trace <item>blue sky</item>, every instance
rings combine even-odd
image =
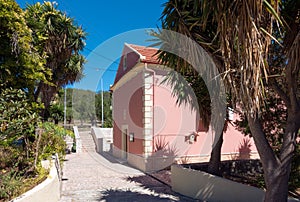
[[[85,77],[81,82],[74,85],[75,88],[86,89],[94,91],[100,90],[98,84],[102,78],[103,81],[104,90],[108,90],[110,85],[113,84],[114,79],[118,65],[118,59],[121,54],[124,43],[131,43],[141,45],[149,45],[152,43],[146,41],[151,38],[148,34],[146,30],[153,29],[160,26],[159,18],[163,9],[163,3],[167,0],[141,1],[137,0],[117,1],[107,1],[87,0],[83,1],[75,0],[56,0],[59,9],[67,13],[67,15],[74,18],[78,25],[81,25],[88,34],[86,42],[86,47],[83,53],[86,57],[88,61],[85,65]],[[26,3],[32,4],[38,2],[44,2],[41,0],[15,0],[22,8],[26,8]]]

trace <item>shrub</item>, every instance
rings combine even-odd
[[[299,143],[296,145],[295,154],[293,158],[291,169],[289,184],[289,188],[291,191],[295,191],[296,189],[300,188],[300,143]]]
[[[10,199],[14,196],[18,195],[18,191],[20,188],[22,184],[22,181],[20,176],[16,171],[12,170],[6,173],[2,173],[0,176],[0,201],[3,199]]]
[[[58,122],[63,120],[64,118],[64,112],[63,105],[59,104],[52,104],[50,108],[50,117],[54,120],[55,124],[58,124]]]
[[[66,135],[73,136],[74,136],[72,131],[67,130],[62,127],[49,122],[46,122],[41,124],[40,123],[39,130],[41,130],[40,136],[41,134],[40,142],[37,141],[36,144],[40,144],[38,146],[38,160],[49,159],[53,154],[58,153],[60,160],[63,160],[63,158],[65,154],[66,144],[64,140],[64,139]]]
[[[41,107],[36,103],[29,102],[24,91],[10,88],[1,91],[0,96],[0,145],[10,145],[14,142],[19,139],[23,139],[24,147],[28,146],[30,140],[34,135],[35,126],[39,120],[38,112]]]
[[[61,163],[64,157],[66,145],[64,138],[67,135],[74,137],[73,132],[65,129],[52,123],[41,123],[36,135],[33,135],[33,139],[29,143],[28,147],[31,148],[29,156],[25,155],[23,148],[17,146],[11,142],[11,144],[0,144],[0,201],[6,201],[18,196],[32,188],[42,181],[47,177],[48,171],[42,168],[40,162],[43,159],[51,159],[52,154],[58,153]]]
[[[73,132],[65,129],[52,123],[45,122],[47,123],[41,123],[38,128],[37,133],[34,137],[34,141],[31,143],[30,148],[32,148],[29,158],[25,156],[22,148],[17,147],[13,145],[0,145],[0,201],[4,200],[9,200],[20,195],[25,192],[32,188],[41,182],[47,177],[48,171],[41,167],[41,160],[46,159],[51,159],[52,154],[58,153],[61,163],[63,159],[65,154],[66,144],[63,138],[67,135],[74,137]]]

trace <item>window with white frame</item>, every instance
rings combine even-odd
[[[127,68],[127,54],[123,55],[123,70],[125,71]]]
[[[231,121],[233,121],[234,117],[234,110],[232,108],[228,107],[228,119]]]

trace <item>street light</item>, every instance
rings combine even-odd
[[[101,77],[101,92],[102,90],[101,95],[101,101],[102,107],[101,105],[102,112],[102,116],[101,119],[102,117],[101,125],[102,129],[103,127],[104,121],[104,117],[103,102],[103,80]]]
[[[64,87],[64,127],[66,127],[66,110],[67,106],[66,105],[66,87]]]

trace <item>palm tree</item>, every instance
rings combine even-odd
[[[26,10],[26,16],[29,27],[33,30],[33,34],[35,37],[35,43],[39,50],[41,56],[45,57],[46,61],[45,68],[51,71],[51,77],[48,77],[48,82],[40,82],[37,84],[37,88],[35,92],[35,97],[36,101],[40,97],[45,108],[42,112],[42,116],[46,121],[49,116],[49,111],[50,103],[55,95],[61,87],[72,83],[81,79],[83,75],[83,65],[85,61],[84,57],[80,53],[85,44],[84,41],[86,33],[82,29],[82,28],[74,24],[74,20],[56,9],[55,3],[45,2],[42,4],[38,3],[34,5],[29,5]]]
[[[161,18],[162,22],[162,28],[165,29],[175,31],[186,35],[195,40],[202,45],[202,47],[211,53],[216,63],[220,65],[224,63],[220,54],[221,53],[217,51],[220,45],[216,39],[215,34],[217,30],[217,26],[211,21],[208,22],[211,26],[203,30],[199,17],[203,14],[201,8],[196,1],[186,1],[186,4],[178,1],[168,1],[165,5]],[[158,50],[158,57],[162,64],[172,68],[182,75],[185,79],[186,85],[191,87],[197,98],[196,102],[189,100],[190,95],[188,95],[188,90],[182,88],[184,81],[180,80],[176,74],[172,72],[169,74],[165,82],[167,82],[172,86],[174,95],[176,95],[178,105],[183,104],[188,102],[198,109],[204,128],[208,129],[210,124],[211,116],[211,102],[209,93],[205,83],[201,76],[195,71],[193,69],[187,62],[175,55],[166,51]],[[208,172],[216,175],[220,175],[221,149],[223,142],[223,132],[225,132],[227,128],[227,120],[226,120],[221,134],[216,137],[220,137],[212,149],[208,168]],[[152,35],[158,38],[158,41],[166,41],[164,38],[162,33],[152,33]]]
[[[260,156],[264,171],[264,176],[266,187],[265,201],[286,201],[288,196],[288,182],[296,138],[300,125],[300,103],[299,88],[300,78],[299,73],[300,65],[300,2],[291,0],[283,1],[252,0],[242,1],[235,0],[231,1],[219,0],[168,0],[162,19],[165,27],[186,35],[194,40],[210,53],[224,79],[227,89],[231,96],[234,104],[239,104],[246,118]],[[275,96],[271,91],[275,92],[277,97],[283,101],[287,109],[287,115],[282,144],[279,155],[275,153],[267,139],[267,135],[263,129],[262,110],[266,110],[264,100],[270,96]]]

